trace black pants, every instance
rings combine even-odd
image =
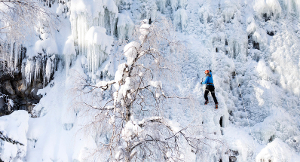
[[[218,105],[218,102],[215,95],[215,89],[213,85],[207,85],[205,90],[204,97],[206,101],[208,101],[208,97],[207,96],[210,91],[211,93],[211,94],[216,105],[217,103]]]

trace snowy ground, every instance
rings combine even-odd
[[[124,57],[119,54],[123,49],[124,45],[119,42],[129,37],[130,41],[134,38],[130,36],[134,29],[134,24],[139,24],[142,19],[150,19],[154,21],[156,17],[163,16],[171,19],[176,30],[176,36],[185,46],[185,58],[175,61],[181,71],[181,75],[177,81],[166,86],[180,96],[193,96],[193,106],[179,102],[169,103],[169,109],[165,111],[165,115],[171,120],[180,124],[182,128],[190,124],[201,125],[205,136],[222,142],[208,141],[210,147],[204,147],[205,151],[196,155],[187,148],[184,161],[203,161],[214,162],[220,159],[224,162],[228,162],[230,156],[234,156],[238,162],[266,161],[279,162],[295,162],[300,161],[300,122],[299,117],[300,111],[300,3],[296,0],[195,0],[133,1],[129,0],[101,1],[72,0],[67,4],[72,14],[62,12],[63,5],[57,5],[57,14],[63,15],[61,30],[42,41],[33,39],[32,47],[29,51],[28,57],[34,56],[43,48],[47,48],[49,53],[55,53],[66,60],[56,73],[53,80],[43,90],[38,91],[44,96],[34,109],[35,118],[30,118],[23,110],[0,118],[0,129],[12,138],[21,142],[26,146],[13,145],[6,142],[1,142],[1,159],[5,161],[26,161],[30,162],[51,161],[104,161],[108,157],[98,155],[96,137],[101,136],[102,141],[110,139],[107,134],[97,134],[97,130],[84,129],[85,125],[91,121],[93,112],[82,112],[77,104],[77,94],[73,91],[79,77],[90,78],[91,82],[96,83],[103,79],[101,72],[105,72],[104,81],[112,80],[119,64],[125,62]],[[209,104],[205,107],[203,96],[204,88],[200,83],[206,69],[211,69],[213,73],[217,98],[219,102],[219,109],[215,111],[212,97]],[[34,73],[30,69],[31,65],[28,61],[26,77],[29,82]]]

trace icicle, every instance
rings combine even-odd
[[[10,58],[9,62],[8,66],[9,64],[8,68],[12,71],[14,70],[13,67],[13,43],[14,45],[13,41],[11,41],[10,46]]]
[[[42,69],[42,61],[40,57],[37,57],[35,60],[35,66],[34,75],[34,79],[38,79],[40,76],[40,72]]]
[[[19,55],[19,49],[18,51],[19,47],[17,43],[15,43],[14,49],[15,47],[14,52],[15,58],[14,65],[14,69],[17,70]]]
[[[118,34],[119,39],[123,40],[127,38],[131,35],[132,35],[133,30],[134,26],[134,23],[133,22],[127,13],[123,14],[120,13],[118,17],[118,22],[117,26]]]
[[[161,1],[156,1],[157,6],[159,11],[161,11],[163,14],[165,12],[166,2],[168,0],[159,0]]]
[[[29,59],[28,59],[26,63],[25,70],[25,76],[27,84],[30,84],[33,78],[31,77],[33,76],[32,73],[34,73],[35,65],[33,60]]]
[[[187,21],[188,17],[187,18],[186,10],[182,9],[178,9],[175,14],[175,18],[174,18],[176,26],[181,30],[185,29],[186,25],[187,25]]]
[[[106,29],[102,27],[96,27],[94,26],[90,28],[86,35],[86,39],[88,43],[87,49],[88,69],[93,73],[95,73],[98,68],[99,68],[101,64],[107,57],[108,53],[109,53],[111,48],[111,44],[113,43],[113,37],[109,36],[106,35]]]
[[[72,36],[69,36],[67,41],[66,42],[64,47],[63,54],[65,55],[66,67],[66,73],[68,76],[68,73],[71,62],[72,57],[75,57],[76,53],[74,45],[74,40]]]
[[[44,84],[48,83],[50,80],[51,75],[53,72],[53,62],[51,58],[48,58],[47,60],[46,67],[45,72],[46,70],[44,78],[45,81]]]

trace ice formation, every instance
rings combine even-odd
[[[102,27],[98,27],[92,26],[88,31],[86,34],[86,39],[85,39],[88,45],[87,46],[87,53],[88,67],[89,71],[92,71],[92,73],[95,73],[96,71],[100,66],[107,58],[112,46],[113,41],[113,37],[109,36],[106,35],[106,29]]]
[[[187,24],[188,17],[186,13],[186,10],[182,9],[178,9],[175,14],[175,22],[174,22],[178,27],[180,30],[184,30],[186,28]]]
[[[118,16],[117,30],[118,34],[118,38],[122,40],[124,39],[128,39],[132,34],[134,28],[134,24],[129,15],[127,14],[129,13],[119,13]]]
[[[207,140],[208,147],[203,146],[204,153],[191,153],[189,144],[183,157],[185,161],[234,161],[260,161],[264,160],[293,162],[298,160],[300,148],[299,114],[300,92],[300,62],[299,57],[300,45],[300,0],[207,0],[164,0],[156,1],[146,0],[142,1],[126,0],[71,0],[66,6],[62,3],[53,5],[56,15],[62,15],[66,28],[59,28],[60,32],[50,31],[46,28],[38,29],[38,37],[25,44],[27,50],[25,56],[23,45],[11,43],[3,45],[8,66],[21,71],[28,84],[40,78],[45,84],[54,78],[52,83],[39,92],[43,97],[32,113],[38,118],[30,118],[22,111],[15,112],[9,116],[1,117],[1,130],[20,142],[28,143],[28,147],[15,146],[3,141],[1,159],[6,161],[26,159],[28,161],[86,161],[89,156],[93,161],[109,159],[109,156],[90,156],[100,143],[107,143],[110,139],[110,134],[104,131],[103,126],[85,134],[80,131],[84,124],[88,124],[98,111],[83,112],[77,102],[78,98],[88,101],[92,96],[73,93],[74,88],[79,86],[74,84],[80,82],[73,77],[80,76],[86,80],[93,79],[98,87],[114,82],[126,84],[114,84],[113,88],[120,91],[113,96],[119,102],[134,85],[133,77],[128,77],[128,70],[134,62],[139,50],[151,28],[151,24],[160,16],[165,17],[170,20],[176,29],[176,35],[186,48],[186,59],[172,60],[182,72],[180,79],[170,82],[153,80],[146,83],[157,88],[168,88],[176,92],[174,96],[191,96],[195,99],[191,101],[173,101],[166,103],[168,109],[161,112],[168,120],[169,125],[175,125],[173,130],[178,131],[191,123],[201,125],[201,130],[195,130],[195,134],[222,141],[224,145]],[[213,70],[217,98],[219,102],[219,110],[213,111],[211,104],[203,106],[203,95],[204,89],[200,83],[205,69]],[[124,125],[125,128],[121,135],[125,141],[142,131],[137,122],[131,122]],[[141,35],[140,39],[133,41],[134,24],[142,24],[138,29]],[[111,98],[111,94],[106,95],[101,91],[95,95],[102,96],[94,103]],[[114,123],[119,117],[106,114],[109,119],[108,124]],[[63,68],[55,74],[56,69],[63,64],[68,75],[62,75]],[[110,70],[111,78],[98,76]],[[152,94],[157,98],[161,97],[161,91]],[[165,55],[172,54],[166,46]],[[58,59],[65,58],[59,66]],[[115,42],[127,42],[124,46]],[[144,118],[146,111],[138,118]],[[195,106],[183,106],[187,103]],[[141,71],[138,76],[144,76]],[[158,76],[164,77],[163,73]],[[21,123],[20,127],[15,126]]]
[[[6,43],[2,45],[1,46],[1,51],[5,51],[2,54],[0,59],[2,60],[6,60],[7,61],[7,65],[6,65],[9,69],[11,71],[21,71],[20,67],[19,66],[22,62],[25,56],[24,47],[22,45],[12,42],[8,43]],[[4,66],[3,64],[2,66]]]
[[[65,56],[65,61],[66,73],[68,74],[69,69],[72,63],[72,60],[75,59],[76,55],[75,47],[74,44],[74,40],[72,36],[69,36],[67,41],[66,42],[64,46],[64,48],[63,52]]]

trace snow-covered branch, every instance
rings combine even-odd
[[[0,139],[7,142],[14,144],[17,144],[23,146],[25,145],[21,143],[15,140],[14,140],[11,138],[7,136],[5,136],[0,130]]]

